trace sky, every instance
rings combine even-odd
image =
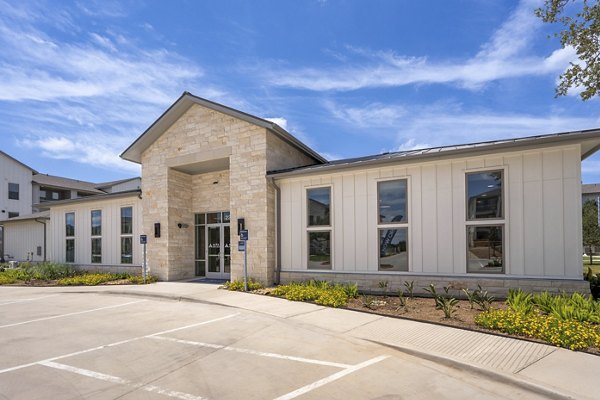
[[[388,152],[595,128],[600,128],[600,98],[582,102],[575,91],[557,99],[554,91],[558,76],[577,56],[572,48],[563,49],[552,33],[558,28],[541,22],[532,12],[541,1],[477,0],[384,1],[316,0],[243,1],[147,0],[116,1],[0,0],[0,149],[40,172],[95,182],[115,180],[140,175],[140,166],[120,159],[119,155],[185,91],[275,122],[330,160]],[[600,182],[600,153],[582,162],[583,183]]]

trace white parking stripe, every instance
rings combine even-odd
[[[156,393],[170,397],[185,400],[206,400],[205,398],[186,393],[165,389],[152,385],[146,385],[138,383],[134,383],[126,379],[88,370],[54,362],[40,362],[39,364],[49,367],[70,372],[92,378],[117,384],[126,385],[146,391]]]
[[[276,400],[289,400],[297,397],[307,393],[311,391],[348,375],[361,369],[369,366],[379,362],[389,357],[390,356],[380,356],[355,365],[338,372],[327,377],[312,383],[275,399]]]
[[[135,301],[109,306],[88,310],[64,314],[53,316],[35,319],[21,322],[4,325],[0,325],[0,328],[4,328],[17,326],[31,323],[43,321],[71,316],[75,315],[79,315],[103,310],[116,308],[138,303],[146,301],[147,300],[139,300]]]
[[[201,347],[205,347],[248,354],[265,357],[282,359],[292,361],[328,366],[345,369],[352,367],[351,365],[313,359],[285,355],[274,353],[264,352],[247,349],[214,344],[191,341],[158,336],[152,336],[152,338],[157,339]]]
[[[135,341],[146,338],[150,338],[160,334],[187,329],[220,321],[237,316],[239,313],[232,314],[222,317],[189,325],[182,327],[143,336],[136,337],[112,343],[91,348],[54,357],[43,360],[33,362],[12,367],[7,368],[0,370],[0,374],[17,370],[33,366],[41,363],[45,363],[54,361],[95,351]]]
[[[58,294],[52,294],[54,295],[43,296],[35,298],[31,298],[16,300],[5,302],[0,302],[0,306],[8,305],[13,304],[19,303],[23,302],[34,301],[47,298],[52,297],[58,296]]]

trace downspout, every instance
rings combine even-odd
[[[268,178],[268,180],[275,189],[276,193],[276,213],[275,217],[276,241],[276,261],[274,279],[274,284],[280,284],[281,256],[281,232],[280,228],[281,212],[280,189],[277,185],[272,177]]]
[[[47,225],[45,221],[41,221],[37,219],[35,219],[35,221],[44,225],[44,230],[43,249],[43,261],[45,262],[47,261],[46,257],[47,241]]]

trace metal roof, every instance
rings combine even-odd
[[[141,180],[141,177],[133,177],[125,179],[124,179],[106,182],[103,182],[94,184],[96,189],[97,188],[105,188],[117,185],[123,183],[139,179]]]
[[[144,132],[119,156],[123,159],[137,163],[141,163],[141,156],[142,152],[158,139],[167,129],[191,107],[195,104],[211,109],[247,122],[267,129],[274,133],[283,140],[312,157],[319,162],[326,162],[327,160],[286,131],[275,123],[264,119],[226,106],[194,95],[186,91]]]
[[[92,193],[99,193],[97,194],[106,193],[101,190],[97,189],[97,184],[90,182],[77,180],[63,177],[55,176],[44,174],[34,174],[32,180],[34,182],[44,186],[48,186],[52,187],[72,189],[82,191],[86,191]]]
[[[48,211],[41,211],[43,212],[39,212],[31,214],[14,217],[4,220],[0,221],[0,224],[3,224],[13,222],[29,220],[42,219],[50,219],[50,212]]]
[[[599,193],[600,193],[600,184],[583,184],[582,187],[582,194]]]
[[[109,199],[119,198],[124,197],[141,196],[142,191],[138,189],[133,190],[111,193],[106,193],[71,199],[52,201],[36,204],[34,204],[34,207],[47,208],[69,204],[79,203],[86,202]]]
[[[566,132],[517,138],[436,147],[406,151],[394,152],[355,158],[343,159],[328,162],[323,164],[279,170],[270,171],[266,174],[275,178],[280,178],[288,176],[310,174],[325,172],[336,170],[374,166],[386,164],[409,162],[470,154],[540,146],[545,145],[559,144],[569,142],[583,142],[589,140],[595,142],[582,151],[582,160],[600,149],[600,129],[589,130]]]

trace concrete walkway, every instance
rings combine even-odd
[[[213,284],[177,282],[163,282],[145,286],[106,286],[90,288],[65,288],[65,291],[103,292],[133,296],[145,296],[174,300],[213,303],[243,309],[287,319],[292,319],[301,323],[386,345],[404,352],[460,369],[465,369],[527,389],[550,398],[598,399],[597,374],[600,369],[600,357],[521,340],[449,327],[346,310],[329,308],[307,303],[289,301],[277,298],[223,290]]]

